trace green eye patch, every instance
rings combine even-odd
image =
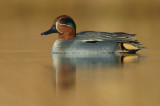
[[[63,18],[60,20],[59,21],[60,24],[64,24],[69,25],[76,29],[76,26],[74,22],[71,18]]]

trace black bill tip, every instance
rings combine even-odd
[[[48,34],[44,32],[40,34],[42,35],[40,36],[44,35],[46,35]]]

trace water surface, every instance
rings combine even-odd
[[[160,83],[160,64],[159,60],[160,55],[159,36],[160,15],[158,14],[159,10],[159,1],[152,0],[142,1],[136,0],[132,1],[122,0],[112,1],[108,0],[104,1],[95,0],[94,2],[81,0],[73,1],[56,1],[57,5],[52,1],[43,2],[43,1],[36,2],[29,0],[27,2],[22,0],[9,1],[9,2],[2,0],[0,4],[0,12],[3,14],[0,18],[1,28],[0,41],[0,105],[3,106],[69,106],[148,106],[160,106]],[[137,35],[136,39],[142,42],[149,49],[141,51],[134,55],[115,55],[111,54],[93,55],[88,56],[84,55],[65,55],[51,54],[52,46],[58,35],[54,34],[47,36],[40,36],[40,33],[50,28],[54,18],[62,14],[67,14],[73,17],[77,24],[77,32],[88,30],[100,31],[136,33]],[[58,7],[62,4],[62,8]]]

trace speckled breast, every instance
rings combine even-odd
[[[72,39],[67,39],[69,40],[61,39],[57,39],[54,44],[53,47],[52,52],[55,53],[88,53],[86,54],[90,53],[92,54],[99,53],[106,53],[121,52],[118,48],[117,43],[117,41],[113,40],[97,41],[86,41],[78,40],[74,38]]]

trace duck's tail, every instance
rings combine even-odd
[[[120,51],[121,50],[123,51],[121,52],[131,53],[135,54],[136,52],[142,49],[148,49],[145,47],[143,47],[141,43],[136,40],[132,41],[126,42],[120,42],[118,43]]]

